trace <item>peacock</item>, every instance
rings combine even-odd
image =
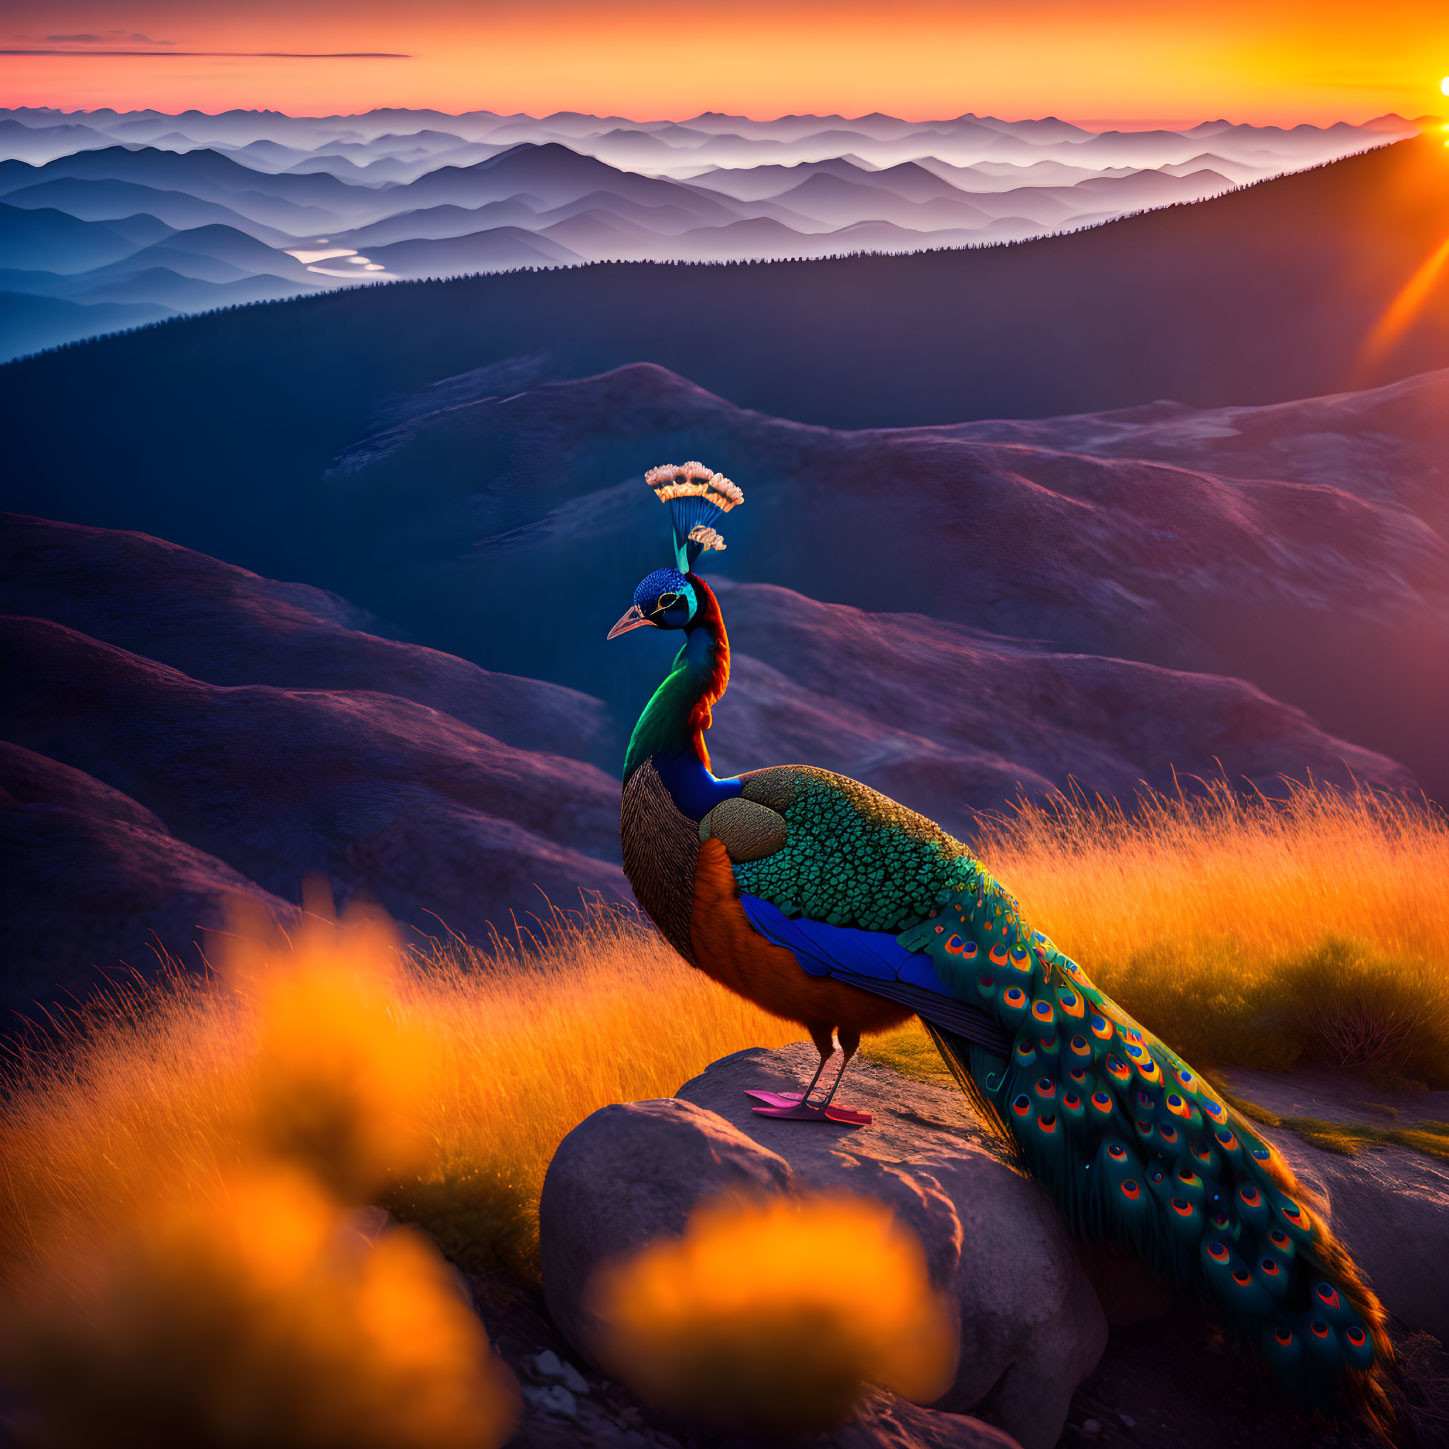
[[[632,730],[625,763],[621,809],[623,867],[643,910],[682,957],[729,989],[808,1030],[821,1058],[814,1077],[799,1097],[755,1092],[762,1115],[863,1125],[869,1117],[835,1106],[835,1093],[862,1036],[919,1016],[964,1093],[1025,1170],[1051,1192],[1076,1233],[1113,1239],[1178,1283],[1195,1284],[1305,1402],[1330,1410],[1346,1406],[1381,1424],[1388,1414],[1385,1386],[1392,1355],[1382,1307],[1278,1154],[1189,1065],[1092,984],[1081,967],[1022,919],[1017,901],[968,848],[926,817],[847,777],[807,765],[778,765],[723,779],[712,774],[705,736],[729,680],[730,650],[720,604],[696,570],[703,555],[726,546],[714,524],[744,500],[738,485],[696,461],[650,469],[645,481],[670,510],[675,564],[645,576],[608,639],[645,627],[680,633],[683,646]],[[841,1062],[828,1091],[812,1100],[838,1038]]]

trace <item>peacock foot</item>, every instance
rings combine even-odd
[[[762,1090],[747,1090],[746,1095],[763,1104],[752,1109],[758,1115],[789,1120],[810,1121],[827,1121],[854,1127],[869,1125],[873,1120],[870,1113],[858,1111],[828,1102],[822,1107],[806,1102],[800,1093],[783,1094]]]

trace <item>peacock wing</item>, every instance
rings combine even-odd
[[[949,898],[954,885],[974,864],[966,847],[926,817],[847,777],[809,766],[787,764],[743,775],[739,808],[769,812],[782,822],[774,848],[738,856],[730,850],[736,881],[742,892],[777,906],[786,917],[894,934],[918,923]]]
[[[900,1003],[941,1028],[1002,1056],[1011,1041],[976,1005],[956,999],[927,956],[902,945],[897,936],[905,926],[922,920],[970,860],[963,846],[928,819],[847,777],[807,766],[779,766],[744,775],[742,795],[717,805],[700,824],[701,838],[718,837],[728,850],[745,914],[760,935],[791,952],[805,972],[838,980]]]

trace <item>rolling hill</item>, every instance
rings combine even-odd
[[[547,359],[524,356],[441,379],[405,394],[362,391],[355,359],[341,353],[312,373],[300,331],[285,362],[241,385],[183,355],[152,371],[112,415],[106,385],[92,394],[98,430],[51,431],[43,465],[17,468],[0,487],[7,505],[80,523],[141,529],[275,576],[299,578],[335,590],[416,639],[493,669],[550,680],[606,700],[617,738],[592,759],[607,765],[656,667],[646,651],[599,648],[622,593],[658,559],[660,520],[639,504],[639,474],[663,456],[700,456],[726,466],[751,490],[720,571],[868,613],[921,616],[1027,646],[1248,681],[1273,700],[1308,711],[1326,731],[1407,764],[1431,790],[1449,792],[1441,741],[1449,727],[1449,681],[1419,661],[1449,654],[1449,550],[1441,502],[1445,372],[1348,399],[1205,411],[1176,406],[1078,418],[902,429],[828,430],[740,408],[656,366],[632,365],[590,377],[549,381]],[[122,346],[104,342],[0,371],[0,383],[41,371],[67,397],[59,368]],[[184,397],[158,430],[127,411],[170,393]],[[227,316],[304,315],[311,305],[286,304]],[[1313,465],[1321,455],[1356,460],[1336,473]],[[193,322],[150,335],[183,336]]]
[[[226,919],[228,897],[249,895],[286,920],[304,874],[322,868],[343,894],[366,893],[416,930],[486,933],[488,923],[542,907],[541,889],[566,906],[582,886],[618,899],[616,784],[577,758],[603,726],[599,703],[556,686],[489,673],[458,659],[368,633],[360,612],[314,588],[270,581],[155,539],[9,516],[3,520],[0,644],[9,686],[0,707],[0,850],[15,897],[1,929],[0,1012],[85,991],[117,963],[154,971],[158,944],[191,966]]]
[[[647,357],[747,406],[784,416],[845,427],[913,425],[1101,410],[1166,397],[1198,406],[1262,403],[1335,391],[1449,363],[1449,308],[1443,288],[1431,293],[1393,346],[1370,358],[1368,338],[1405,286],[1449,235],[1449,162],[1437,140],[1424,137],[1200,202],[1131,217],[1082,233],[984,249],[737,266],[608,264],[352,292],[222,317],[190,319],[160,333],[103,342],[87,353],[33,361],[0,374],[0,386],[33,421],[13,441],[21,460],[45,450],[44,408],[24,401],[78,389],[115,398],[109,430],[122,471],[145,407],[125,390],[154,367],[183,363],[182,392],[232,395],[239,423],[249,412],[262,370],[324,379],[278,400],[256,434],[261,445],[302,430],[305,449],[324,460],[376,398],[522,353],[548,352],[559,375],[579,375]]]
[[[13,895],[3,923],[0,1010],[87,992],[116,963],[154,971],[158,945],[193,966],[225,923],[229,897],[250,897],[287,921],[305,875],[323,869],[340,897],[373,896],[406,926],[434,936],[446,928],[480,938],[518,914],[576,901],[579,886],[618,899],[626,893],[616,862],[617,781],[582,759],[610,742],[600,701],[552,683],[485,671],[457,657],[376,634],[377,622],[339,598],[302,584],[276,582],[151,537],[9,515],[0,519],[0,641],[11,686],[0,703],[0,849]],[[1402,791],[1413,782],[1395,762],[1327,734],[1307,717],[1240,680],[1051,649],[924,617],[819,602],[788,588],[719,580],[735,644],[734,683],[717,719],[720,768],[732,770],[798,754],[865,779],[969,835],[974,809],[1067,783],[1129,796],[1143,777],[1167,785],[1173,770],[1229,768],[1270,789],[1282,770]],[[628,672],[660,667],[660,650],[643,649]]]

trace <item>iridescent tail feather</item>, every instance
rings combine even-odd
[[[1383,1307],[1279,1154],[1186,1063],[1095,987],[1045,936],[1022,926],[1014,900],[975,861],[963,859],[955,888],[937,916],[901,934],[901,943],[929,955],[954,996],[986,1011],[1012,1035],[1009,1056],[987,1056],[973,1045],[932,1030],[939,1049],[986,1120],[1008,1138],[1022,1166],[1049,1190],[1079,1234],[1111,1237],[1174,1281],[1197,1286],[1307,1405],[1350,1409],[1382,1430],[1392,1421],[1385,1383],[1393,1358]]]

